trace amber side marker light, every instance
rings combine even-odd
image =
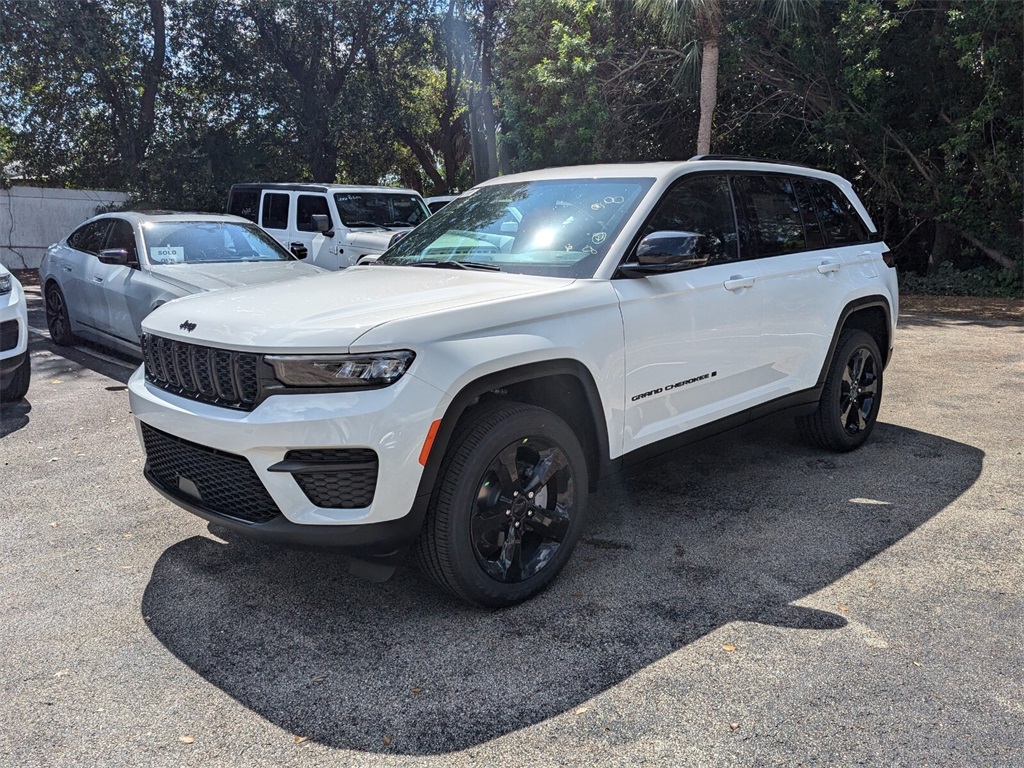
[[[435,420],[430,427],[419,456],[419,463],[425,467],[434,441],[442,420]]]

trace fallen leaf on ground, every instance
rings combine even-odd
[[[185,744],[192,744],[195,742],[195,738],[190,735],[179,736],[179,741]]]
[[[573,710],[573,714],[578,715],[588,712],[590,708],[586,706],[581,706]]]
[[[59,461],[59,457],[52,457],[48,459],[48,462],[54,462]]]
[[[392,737],[390,736],[384,736],[383,741],[384,745],[390,745],[392,742]]]
[[[839,611],[845,612],[849,612],[850,608],[846,605],[840,604],[837,606]]]
[[[730,723],[730,729],[734,731],[738,729],[740,727],[739,723]]]
[[[301,736],[295,736],[294,738],[294,742],[295,744],[299,744],[304,742],[308,740],[309,737]]]
[[[417,694],[422,693],[422,688],[418,687],[413,687],[412,686],[411,691],[413,694]]]
[[[736,650],[736,646],[731,644],[723,644],[722,646],[723,650],[730,652],[732,652]]]

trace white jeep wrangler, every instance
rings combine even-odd
[[[329,270],[337,270],[374,259],[386,250],[395,239],[426,219],[431,214],[422,197],[415,190],[386,187],[300,183],[247,183],[232,185],[226,211],[257,223],[297,257]]]
[[[797,165],[703,156],[690,161],[564,168],[495,178],[466,193],[388,250],[377,262],[336,275],[184,298],[158,309],[144,321],[144,365],[130,380],[131,405],[147,455],[145,475],[167,498],[198,515],[248,535],[285,543],[335,548],[360,562],[365,575],[386,577],[411,547],[425,572],[455,595],[493,607],[522,601],[549,583],[565,564],[585,524],[588,494],[599,480],[637,461],[777,411],[791,411],[813,443],[841,452],[861,446],[876,422],[898,309],[896,274],[885,246],[847,180]]]

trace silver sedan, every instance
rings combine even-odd
[[[298,261],[262,229],[241,217],[211,214],[121,212],[100,215],[88,220],[63,240],[51,246],[41,262],[40,275],[50,335],[56,344],[72,344],[78,336],[140,356],[141,320],[159,305],[186,295],[216,289],[257,284],[325,273],[323,269]]]

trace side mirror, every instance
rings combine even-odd
[[[292,242],[289,247],[290,252],[298,259],[305,259],[308,254],[308,249],[302,242]]]
[[[676,272],[703,266],[709,262],[709,256],[698,252],[704,236],[698,233],[678,231],[661,231],[648,234],[638,244],[635,252],[636,260],[620,265],[618,272],[626,277],[637,277]]]
[[[334,233],[331,227],[331,222],[329,216],[321,214],[312,214],[311,220],[315,230],[323,234],[327,237],[333,237]]]
[[[102,249],[98,254],[98,258],[102,263],[111,265],[128,266],[134,262],[128,250],[122,248]]]

